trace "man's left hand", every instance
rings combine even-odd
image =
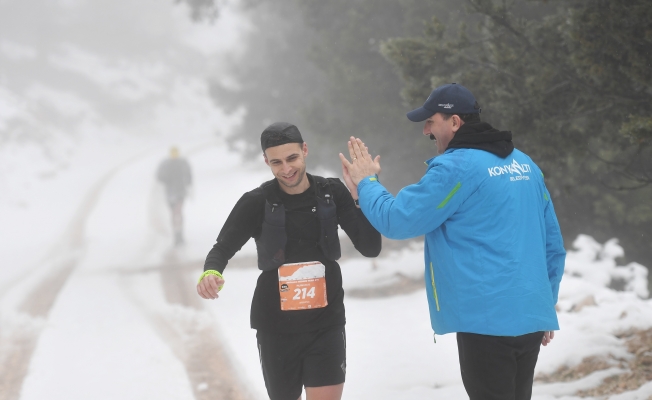
[[[545,331],[544,334],[542,341],[542,345],[545,346],[546,346],[551,342],[554,337],[554,331]]]

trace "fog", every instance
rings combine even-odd
[[[0,50],[0,135],[3,157],[0,167],[7,171],[21,161],[8,162],[14,145],[37,154],[52,167],[21,165],[43,176],[55,174],[85,136],[144,138],[149,135],[171,143],[175,134],[210,131],[227,138],[230,146],[250,160],[258,154],[258,135],[271,121],[288,120],[298,125],[312,149],[311,166],[338,172],[338,154],[350,135],[361,136],[375,153],[383,156],[383,181],[392,192],[421,178],[423,161],[435,155],[435,145],[421,134],[421,126],[405,119],[405,112],[421,104],[434,85],[456,81],[471,88],[482,106],[482,118],[497,128],[513,131],[515,146],[530,155],[546,174],[568,248],[579,233],[588,233],[603,241],[618,237],[625,249],[624,260],[652,264],[649,236],[652,222],[646,201],[652,191],[648,119],[652,93],[649,71],[652,42],[636,32],[646,26],[647,2],[637,0],[635,21],[613,11],[609,2],[593,8],[570,0],[557,3],[516,1],[502,12],[498,3],[467,0],[464,6],[454,1],[383,1],[372,6],[363,2],[354,8],[343,3],[246,0],[237,1],[181,0],[158,3],[70,2],[3,1]],[[0,187],[13,187],[8,173],[0,175]],[[612,19],[608,33],[596,22],[602,18]],[[15,190],[5,190],[3,196],[15,196]]]
[[[37,215],[45,197],[49,198],[52,207],[49,217],[38,219],[38,227],[24,223],[14,229],[27,232],[25,237],[51,234],[61,227],[51,223],[65,215],[71,216],[86,191],[107,172],[149,149],[165,157],[170,146],[186,147],[187,143],[214,140],[230,131],[242,119],[243,109],[227,113],[216,107],[209,93],[208,79],[222,79],[224,59],[238,56],[240,35],[248,30],[247,22],[229,7],[224,7],[219,24],[195,23],[187,6],[170,2],[60,1],[2,1],[0,16],[0,203],[7,215]],[[30,244],[18,242],[9,247],[14,251],[30,249]],[[58,179],[77,180],[78,185],[60,185]]]
[[[297,124],[312,147],[312,164],[334,171],[340,169],[337,155],[350,135],[360,136],[374,153],[383,156],[383,183],[393,193],[423,176],[423,162],[435,154],[435,145],[421,134],[422,125],[408,121],[404,113],[423,104],[433,87],[456,81],[472,90],[482,109],[481,118],[497,129],[512,131],[514,145],[532,158],[545,174],[568,249],[579,234],[590,234],[603,242],[617,237],[625,249],[623,260],[652,265],[650,198],[652,194],[652,134],[649,110],[652,105],[652,40],[639,32],[646,32],[651,9],[649,1],[605,1],[596,6],[571,0],[553,2],[520,0],[511,2],[468,0],[462,1],[382,0],[357,3],[283,0],[272,2],[252,0],[245,3],[254,29],[246,40],[245,58],[228,60],[233,81],[211,81],[211,91],[218,105],[230,110],[243,106],[248,112],[232,137],[251,155],[258,154],[257,136],[266,125],[275,120],[288,120]]]
[[[187,158],[207,148],[227,148],[223,138],[243,119],[244,110],[237,108],[226,112],[216,106],[209,92],[209,80],[225,81],[225,60],[242,56],[242,37],[251,26],[234,5],[224,3],[218,21],[193,22],[191,9],[183,3],[153,1],[71,1],[0,1],[0,237],[0,399],[33,398],[192,398],[198,384],[208,384],[199,372],[213,371],[220,366],[183,367],[179,360],[185,360],[178,343],[172,352],[159,338],[168,328],[152,329],[145,311],[132,312],[134,298],[122,297],[128,284],[115,282],[114,273],[100,274],[92,292],[76,292],[78,275],[91,268],[126,269],[158,268],[163,263],[190,263],[180,278],[171,271],[168,288],[183,287],[180,298],[160,302],[195,307],[193,285],[183,285],[188,274],[194,278],[201,269],[200,261],[215,240],[217,226],[224,217],[211,218],[211,209],[187,217],[189,226],[196,220],[206,222],[206,229],[196,228],[188,233],[189,244],[184,254],[170,255],[169,217],[161,192],[154,179],[158,162],[167,157],[169,148],[176,145]],[[211,170],[239,165],[241,157],[226,153],[203,168]],[[199,199],[195,211],[211,198],[201,186],[194,190]],[[67,309],[67,298],[90,309]],[[60,333],[67,339],[48,346]],[[202,178],[202,165],[196,165],[197,180]],[[73,331],[50,329],[54,326],[69,326]],[[219,375],[240,384],[222,367],[226,371]],[[106,386],[96,380],[107,375]],[[221,196],[231,207],[234,199]],[[94,364],[82,355],[93,354]],[[196,338],[196,347],[206,343]],[[53,355],[52,346],[62,351]],[[49,367],[50,354],[55,367]],[[182,348],[189,355],[195,350]],[[46,375],[38,373],[42,365]]]
[[[585,40],[594,26],[582,19],[583,4],[517,1],[501,18],[477,1],[403,1],[359,2],[355,7],[337,2],[281,0],[272,3],[259,0],[0,0],[0,399],[23,399],[266,398],[247,310],[256,277],[254,244],[249,242],[229,265],[231,293],[214,303],[201,301],[193,289],[205,256],[238,197],[271,177],[259,153],[259,132],[272,121],[295,122],[310,146],[309,171],[340,176],[338,155],[350,135],[362,136],[374,154],[382,155],[382,182],[394,193],[423,175],[423,161],[435,155],[435,144],[421,134],[422,125],[407,121],[405,112],[421,104],[434,85],[454,81],[473,89],[483,108],[482,119],[514,133],[515,146],[524,150],[542,167],[559,216],[574,275],[563,279],[559,313],[567,331],[541,360],[537,373],[550,374],[590,356],[629,358],[624,330],[652,327],[647,268],[652,267],[649,201],[652,172],[649,121],[652,87],[649,71],[652,39],[633,35],[650,8],[643,4],[630,25],[613,24],[629,66],[624,72],[610,57],[608,39]],[[351,344],[349,377],[344,398],[464,398],[453,336],[445,335],[434,348],[422,291],[422,244],[418,241],[388,241],[377,263],[345,253],[343,265]],[[185,207],[185,245],[174,247],[170,216],[155,171],[174,146],[191,164],[194,183]],[[536,383],[534,399],[570,398],[627,369],[622,364],[569,383]],[[650,385],[634,388],[617,398],[632,399],[652,394]],[[394,348],[391,364],[376,349]],[[606,50],[591,59],[592,44]]]

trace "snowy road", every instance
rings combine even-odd
[[[170,248],[167,232],[167,211],[161,205],[160,193],[151,176],[162,150],[143,157],[111,172],[91,189],[70,228],[59,240],[52,264],[13,289],[15,312],[22,317],[15,319],[10,341],[5,341],[6,359],[2,373],[3,383],[0,398],[17,398],[19,391],[21,399],[141,399],[148,398],[199,399],[207,398],[246,399],[251,397],[239,382],[225,356],[210,313],[206,312],[194,291],[194,279],[203,266],[197,261],[187,261],[186,251]],[[2,304],[6,311],[11,301]]]

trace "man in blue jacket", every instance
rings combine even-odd
[[[513,147],[511,132],[498,130],[479,119],[480,108],[471,92],[460,84],[447,84],[433,90],[423,106],[408,113],[408,118],[415,122],[425,121],[423,134],[435,140],[439,155],[427,161],[427,172],[419,182],[405,187],[394,198],[377,179],[380,171],[379,156],[373,159],[362,141],[352,136],[348,144],[351,161],[341,154],[344,177],[349,189],[358,193],[360,207],[373,226],[387,238],[404,239],[425,235],[425,279],[432,327],[436,335],[456,332],[463,383],[471,400],[505,399],[518,400],[531,398],[534,369],[541,344],[546,346],[559,328],[555,309],[565,258],[562,236],[550,196],[539,167],[525,154]]]

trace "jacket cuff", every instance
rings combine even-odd
[[[362,188],[368,184],[379,183],[379,179],[377,174],[376,174],[365,177],[358,184],[357,191],[358,189],[358,195],[360,195]]]

